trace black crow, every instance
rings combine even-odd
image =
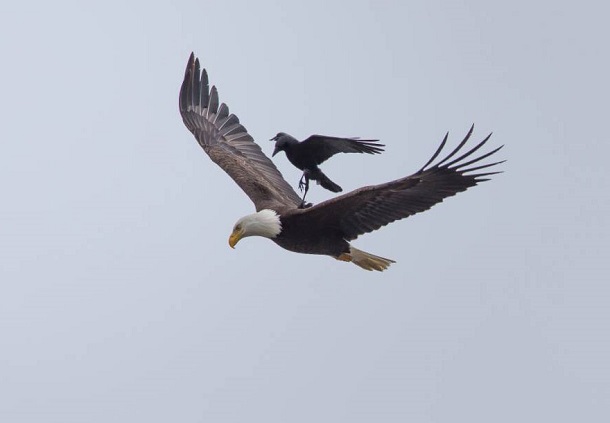
[[[324,188],[333,192],[341,192],[342,188],[327,177],[317,166],[337,153],[359,153],[378,154],[382,152],[385,145],[379,143],[375,140],[361,140],[357,138],[346,138],[318,135],[313,135],[301,142],[286,133],[280,132],[270,140],[276,142],[272,157],[281,151],[285,152],[288,159],[294,166],[304,172],[298,184],[299,189],[304,192],[301,206],[306,208],[305,197],[309,188],[309,180],[314,180]]]

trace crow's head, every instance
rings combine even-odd
[[[279,151],[285,151],[287,146],[290,144],[299,142],[291,136],[283,132],[279,132],[276,136],[270,139],[270,141],[275,141],[275,147],[273,152],[272,157],[276,155]]]

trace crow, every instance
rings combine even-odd
[[[344,138],[320,135],[313,135],[301,142],[290,135],[280,131],[276,136],[269,140],[276,142],[272,157],[280,151],[284,151],[288,159],[294,166],[303,171],[298,187],[304,194],[302,199],[301,208],[305,208],[311,205],[305,203],[305,197],[309,188],[309,181],[313,180],[326,189],[336,193],[341,192],[342,188],[327,177],[318,166],[337,153],[359,153],[378,154],[384,151],[385,145],[376,142],[380,140],[361,140],[357,138]]]

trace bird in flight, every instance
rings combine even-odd
[[[288,159],[294,166],[303,171],[298,187],[304,192],[301,205],[302,208],[306,207],[305,198],[309,189],[309,181],[314,180],[324,188],[336,193],[341,192],[342,188],[327,177],[318,166],[337,153],[359,153],[378,154],[384,151],[384,145],[377,142],[379,140],[363,140],[356,138],[344,138],[320,135],[313,135],[301,142],[288,134],[281,132],[270,140],[276,142],[272,157],[283,150]]]
[[[229,238],[229,244],[233,249],[241,239],[251,236],[267,237],[285,249],[298,253],[326,255],[342,261],[351,262],[364,269],[382,271],[388,268],[395,261],[359,250],[349,243],[360,235],[374,231],[392,222],[427,210],[444,199],[486,180],[488,176],[501,172],[482,171],[504,162],[479,163],[497,152],[502,146],[480,155],[473,155],[490,140],[491,133],[474,147],[461,151],[472,135],[473,126],[459,145],[440,160],[435,161],[446,145],[447,135],[428,162],[414,174],[385,183],[363,187],[307,208],[300,208],[301,199],[235,116],[224,103],[220,104],[216,86],[210,89],[206,70],[201,70],[199,60],[190,54],[179,96],[179,108],[184,123],[210,158],[230,176],[254,203],[256,212],[238,219]]]

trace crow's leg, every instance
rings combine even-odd
[[[304,176],[305,180],[304,187],[304,192],[302,200],[303,204],[304,203],[306,195],[309,189],[309,177],[305,175]]]
[[[299,208],[306,208],[311,206],[311,204],[305,202],[305,198],[307,193],[309,189],[309,179],[308,174],[304,173],[303,177],[305,180],[302,190],[304,189],[304,194],[300,205]],[[301,188],[301,184],[300,182],[300,186]]]
[[[299,181],[298,186],[298,187],[300,191],[307,190],[308,185],[309,173],[307,170],[304,170],[302,176]]]

